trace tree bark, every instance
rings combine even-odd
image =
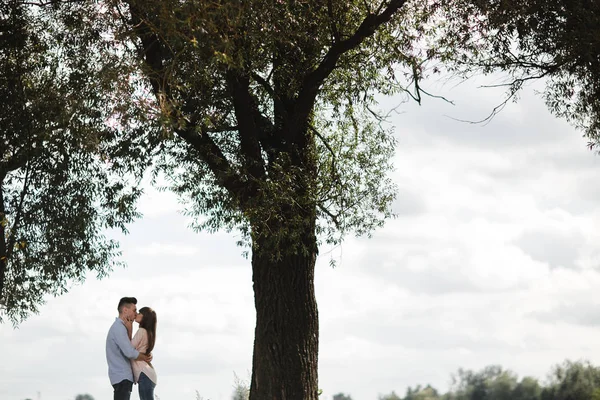
[[[256,323],[250,395],[250,400],[318,400],[318,343],[319,337],[317,304],[314,289],[314,273],[317,251],[313,218],[312,230],[308,229],[302,236],[303,247],[309,251],[285,254],[279,259],[275,259],[276,249],[269,248],[269,240],[259,237],[253,244],[252,263],[256,313]]]

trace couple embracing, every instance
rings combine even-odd
[[[137,299],[133,297],[124,297],[119,300],[118,309],[119,315],[110,328],[106,340],[106,354],[109,378],[114,390],[114,400],[129,400],[132,392],[132,387],[135,382],[138,386],[140,400],[154,400],[154,390],[157,380],[156,373],[151,363],[156,336],[156,326],[157,320],[155,311],[149,307],[143,307],[137,312]],[[132,321],[138,322],[139,327],[132,339]]]

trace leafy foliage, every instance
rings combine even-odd
[[[531,377],[525,377],[519,380],[516,374],[499,366],[488,366],[479,371],[475,371],[460,369],[452,378],[452,384],[448,393],[442,394],[429,385],[423,387],[419,385],[414,388],[408,387],[405,397],[400,397],[394,392],[384,396],[379,396],[379,400],[592,400],[600,398],[600,368],[592,365],[588,362],[582,361],[573,362],[568,360],[561,364],[554,366],[545,385],[541,385],[538,380]]]
[[[352,400],[352,397],[343,393],[338,393],[334,395],[333,394],[332,400]]]
[[[550,384],[542,390],[541,400],[578,400],[599,398],[600,392],[600,368],[594,366],[587,362],[576,362],[566,361],[561,365],[555,366],[550,376]]]
[[[420,77],[419,65],[425,53],[415,44],[424,35],[423,22],[429,18],[426,1],[348,1],[342,2],[254,1],[194,2],[129,0],[109,3],[123,16],[122,30],[114,35],[119,38],[130,37],[137,48],[129,47],[133,59],[140,53],[144,62],[143,70],[155,99],[153,112],[164,131],[160,157],[155,173],[166,177],[172,190],[181,196],[187,213],[197,219],[193,227],[200,230],[239,229],[247,240],[268,231],[273,249],[301,250],[299,236],[308,229],[314,231],[327,242],[338,243],[346,233],[368,234],[391,216],[390,205],[395,195],[395,187],[387,177],[395,144],[392,133],[373,112],[377,109],[374,94],[407,91]],[[314,213],[318,222],[314,230],[306,221]]]
[[[117,243],[106,237],[106,229],[124,228],[136,215],[133,205],[140,191],[128,185],[124,175],[127,171],[107,161],[112,152],[108,146],[114,136],[113,129],[106,124],[112,114],[111,83],[99,77],[112,72],[103,67],[116,60],[100,47],[99,34],[105,28],[96,24],[88,10],[29,6],[20,1],[12,0],[0,4],[0,144],[0,321],[7,317],[16,325],[43,302],[45,294],[58,295],[68,290],[69,285],[84,280],[88,270],[102,277],[111,269],[118,253]],[[89,28],[78,33],[77,28],[83,24]]]
[[[440,32],[438,45],[444,61],[451,62],[455,69],[468,75],[483,72],[505,71],[510,75],[506,85],[509,89],[507,100],[517,95],[520,88],[530,80],[544,78],[546,85],[544,96],[550,110],[557,115],[566,119],[583,130],[593,146],[598,142],[600,131],[600,33],[600,5],[597,1],[583,0],[566,1],[554,0],[495,1],[469,0],[441,1],[441,18],[444,22],[444,29]]]
[[[75,400],[94,400],[94,397],[89,394],[78,394],[75,398]]]

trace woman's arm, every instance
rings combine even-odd
[[[139,328],[135,335],[131,341],[131,343],[136,349],[136,350],[140,351],[140,357],[136,360],[146,361],[152,367],[151,360],[152,362],[152,355],[150,354],[146,355],[145,352],[148,346],[148,342],[147,331],[143,328]]]
[[[140,351],[144,352],[147,347],[147,333],[145,329],[143,328],[139,328],[131,341],[131,344],[139,351]]]

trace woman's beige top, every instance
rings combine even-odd
[[[131,360],[134,378],[134,382],[138,383],[141,372],[144,372],[153,383],[157,385],[157,377],[156,373],[154,369],[151,365],[144,361],[139,361]],[[133,338],[131,342],[134,347],[140,352],[145,353],[148,347],[148,335],[146,329],[142,328],[139,328]]]

